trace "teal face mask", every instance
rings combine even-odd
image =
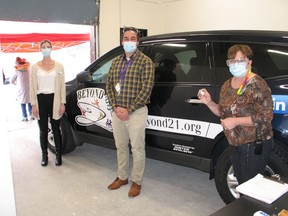
[[[43,57],[49,57],[51,54],[51,48],[43,48],[45,49],[41,49],[41,50]]]
[[[245,62],[241,62],[243,63],[236,63],[232,64],[229,66],[229,70],[230,72],[233,76],[238,78],[243,77],[245,76],[248,70],[247,67],[247,63]]]
[[[129,42],[124,42],[123,45],[124,50],[128,53],[133,53],[136,49],[137,47],[136,42],[128,41]]]

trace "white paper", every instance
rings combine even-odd
[[[287,192],[288,192],[288,184],[284,183],[284,184],[279,182],[268,179],[263,177],[261,174],[257,174],[255,177],[240,185],[236,187],[236,189],[239,193],[244,194],[251,197],[264,202],[268,204],[270,204]]]

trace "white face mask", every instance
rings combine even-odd
[[[47,57],[51,55],[51,48],[45,48],[41,49],[41,50],[43,57]]]
[[[229,68],[230,73],[235,77],[240,78],[245,76],[248,70],[247,67],[247,63],[245,62],[241,62],[243,63],[235,63],[230,65]]]
[[[137,47],[136,42],[129,41],[127,42],[123,42],[123,47],[126,52],[131,54],[132,53],[137,49]]]

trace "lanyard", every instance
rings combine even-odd
[[[128,67],[132,64],[133,60],[132,58],[130,59],[128,60],[130,61],[125,62],[125,63],[124,67],[121,67],[120,74],[120,82],[122,82],[123,81]]]
[[[237,95],[240,95],[238,96],[242,95],[245,90],[245,88],[249,79],[249,78],[251,74],[251,69],[250,69],[241,85],[238,90],[237,93]]]

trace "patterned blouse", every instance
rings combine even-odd
[[[271,122],[273,118],[273,102],[270,89],[265,82],[260,76],[256,75],[251,78],[245,86],[245,90],[241,96],[237,95],[237,89],[233,89],[231,85],[232,78],[226,81],[221,88],[219,103],[219,108],[221,120],[230,117],[242,117],[251,116],[253,124],[253,126],[237,126],[231,130],[224,130],[225,135],[230,145],[238,146],[238,145],[250,143],[256,141],[256,127],[257,129],[257,135],[258,139],[263,140],[267,140],[273,137],[273,134]]]
[[[129,114],[130,113],[144,106],[150,102],[150,96],[154,83],[154,65],[151,59],[137,49],[134,54],[131,56],[129,61],[127,61],[124,54],[120,55],[114,59],[110,68],[108,75],[108,79],[106,85],[106,89],[110,105],[114,108],[119,106],[128,109]],[[116,88],[117,84],[121,87],[119,92],[117,92]]]

